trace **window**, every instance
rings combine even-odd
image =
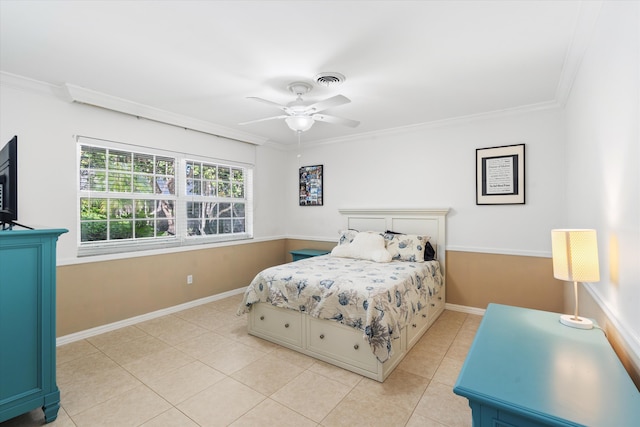
[[[135,151],[116,143],[103,145],[85,144],[84,140],[79,146],[79,253],[84,255],[117,252],[246,238],[251,237],[249,198],[252,170],[246,166],[224,164],[213,160],[197,159],[193,156],[136,147]]]
[[[192,198],[187,203],[187,235],[191,236],[244,233],[246,228],[245,207],[245,171],[239,168],[193,161],[187,161],[185,170],[186,180],[186,195]]]
[[[174,158],[81,145],[80,156],[80,242],[108,242],[122,240],[131,240],[175,237],[175,205],[176,159]]]

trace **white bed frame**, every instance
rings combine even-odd
[[[254,304],[248,315],[248,329],[251,334],[375,380],[382,382],[393,370],[444,310],[446,285],[442,289],[413,320],[412,324],[402,329],[400,339],[393,342],[393,356],[384,363],[379,362],[372,352],[361,331],[343,325],[333,321],[314,318],[304,313],[275,307],[267,303]],[[449,209],[340,209],[339,212],[343,215],[345,227],[361,231],[383,231],[390,230],[407,234],[420,234],[430,236],[444,277],[446,277],[446,216]]]

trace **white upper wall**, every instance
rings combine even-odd
[[[563,226],[575,228],[595,228],[598,233],[600,272],[600,282],[589,287],[602,308],[616,321],[640,362],[640,116],[640,2],[635,1],[603,2],[593,36],[572,89],[566,109],[567,151],[570,155],[567,159],[567,218]]]
[[[0,147],[14,135],[18,135],[19,155],[18,179],[19,183],[18,223],[38,228],[66,228],[70,232],[61,236],[58,242],[58,258],[60,263],[73,263],[79,261],[76,254],[78,237],[77,212],[77,159],[76,136],[84,136],[211,157],[223,160],[255,164],[254,189],[256,208],[254,214],[254,237],[279,236],[283,235],[282,214],[277,212],[277,206],[282,206],[280,185],[283,157],[279,151],[184,129],[99,108],[70,102],[60,94],[56,87],[7,75],[0,75]],[[273,209],[265,209],[271,201],[276,202]],[[101,259],[92,256],[91,260]]]
[[[559,108],[518,114],[503,114],[497,117],[462,121],[446,126],[417,128],[411,131],[383,134],[326,145],[303,147],[301,159],[296,158],[297,152],[290,154],[290,171],[287,182],[288,206],[287,234],[301,237],[337,239],[337,230],[344,226],[338,208],[451,208],[448,218],[447,249],[454,250],[544,256],[550,256],[550,230],[560,224],[564,210],[564,130],[562,113]],[[476,183],[476,149],[525,143],[526,205],[476,205],[475,193]],[[324,164],[324,206],[299,207],[296,196],[296,177],[298,166]]]

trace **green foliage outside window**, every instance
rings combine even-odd
[[[157,198],[157,195],[175,196],[175,158],[82,145],[80,157],[80,192],[94,193],[96,197],[82,196],[80,200],[80,216],[81,242],[91,242],[159,237],[175,235],[175,216],[173,199]],[[113,194],[126,194],[130,197],[112,197]],[[141,196],[150,197],[146,199]]]
[[[187,236],[195,236],[221,234],[241,233],[245,231],[245,169],[194,161],[187,161],[185,170],[186,180],[185,193],[190,196],[194,196],[193,201],[187,201]],[[226,199],[231,199],[235,202],[222,202]]]
[[[176,236],[177,218],[176,202],[186,207],[186,235],[192,237],[246,233],[246,185],[247,173],[244,168],[190,160],[185,160],[181,190],[176,188],[178,160],[172,157],[141,153],[81,144],[79,166],[80,210],[80,241],[89,243],[149,239]]]

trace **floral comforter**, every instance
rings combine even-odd
[[[257,275],[248,287],[238,311],[239,315],[248,312],[253,303],[268,302],[275,306],[304,312],[313,317],[331,320],[361,330],[379,361],[384,363],[392,354],[392,341],[400,336],[399,331],[409,323],[415,314],[426,305],[430,298],[438,294],[444,283],[438,261],[421,262],[393,261],[389,263],[378,263],[365,260],[334,257],[326,255],[306,259],[265,269]]]

